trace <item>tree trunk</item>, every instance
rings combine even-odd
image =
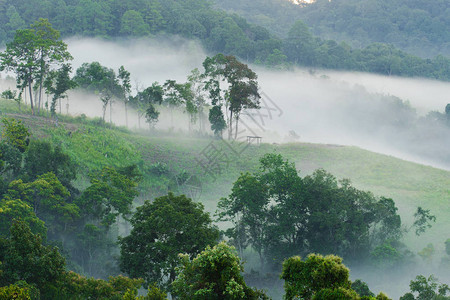
[[[128,123],[127,108],[127,101],[124,102],[125,106],[125,112],[126,126],[128,129]]]
[[[40,114],[41,102],[42,94],[42,90],[43,82],[42,84],[43,76],[42,74],[40,79],[39,94],[38,109],[38,115]]]
[[[237,138],[238,130],[239,119],[239,115],[236,115],[236,127],[234,140],[238,139]]]
[[[109,101],[110,107],[109,111],[110,113],[110,124],[112,124],[112,100]]]
[[[228,140],[231,140],[232,138],[232,134],[233,130],[232,125],[233,112],[231,110],[230,112],[229,125],[228,136]]]
[[[34,115],[34,110],[33,101],[32,92],[31,79],[29,79],[28,82],[29,90],[30,102],[32,115]]]

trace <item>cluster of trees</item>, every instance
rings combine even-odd
[[[8,237],[0,235],[0,299],[21,299],[25,300],[38,299],[133,299],[166,299],[166,294],[150,285],[147,296],[136,298],[138,290],[143,285],[143,279],[133,279],[123,276],[110,276],[107,280],[88,278],[71,271],[66,271],[66,263],[64,258],[57,247],[44,244],[45,240],[40,234],[33,233],[26,221],[15,219],[11,222],[10,232]]]
[[[305,255],[313,253],[336,254],[351,262],[373,262],[377,265],[391,266],[409,259],[412,253],[404,248],[400,242],[403,233],[401,221],[393,200],[385,197],[377,198],[371,193],[353,188],[348,180],[337,181],[334,176],[321,169],[303,178],[299,176],[294,164],[290,163],[277,154],[267,154],[260,159],[260,168],[259,172],[242,174],[234,184],[230,196],[221,199],[218,205],[218,214],[219,220],[232,222],[233,226],[226,233],[232,240],[241,254],[249,246],[260,255],[261,263],[278,264],[286,258],[295,254]],[[418,236],[435,220],[430,212],[419,207],[415,215],[414,227]]]
[[[47,18],[59,29],[64,36],[79,35],[104,37],[131,36],[146,36],[159,33],[168,33],[201,40],[206,49],[211,52],[233,55],[250,62],[257,62],[270,67],[282,68],[293,64],[314,68],[326,68],[370,72],[388,75],[429,77],[445,80],[450,80],[450,60],[442,55],[431,59],[422,59],[399,50],[392,45],[379,42],[392,42],[388,40],[373,40],[362,48],[352,48],[348,45],[331,40],[324,40],[311,34],[308,27],[300,21],[283,26],[290,29],[285,36],[275,36],[263,27],[249,24],[245,19],[236,15],[216,10],[207,0],[174,1],[144,0],[139,2],[131,1],[93,1],[89,0],[79,1],[48,0],[46,1],[15,1],[11,3],[4,1],[0,4],[0,14],[4,23],[0,25],[0,37],[3,41],[12,39],[16,30],[25,28],[25,21]],[[335,13],[328,6],[346,6],[340,2],[318,1],[304,9],[312,10],[306,20],[311,21],[334,23],[321,16],[325,10],[334,18],[347,21],[355,20],[358,25],[352,26],[343,25],[333,26],[350,30],[370,30],[364,34],[397,40],[400,34],[388,35],[385,31],[391,32],[380,19],[377,12],[382,11],[393,12],[406,6],[398,7],[400,0],[388,4],[396,9],[379,9],[373,0],[367,0],[359,9],[360,1],[349,4],[352,9],[343,8],[337,10],[347,14],[357,11],[372,11],[374,21],[366,23],[364,18],[344,16]],[[437,25],[449,23],[445,18],[437,17],[430,23],[424,17],[414,18],[409,15],[423,15],[422,11],[433,12],[438,11],[445,17],[445,9],[436,9],[442,6],[444,2],[440,1],[435,6],[423,4],[427,8],[415,10],[409,9],[400,23],[417,19],[430,26],[417,26],[408,24],[407,28],[417,28],[430,27],[439,32],[435,39],[440,41],[447,31]],[[295,16],[293,8],[286,3],[273,5],[269,3],[260,5],[264,12],[258,16],[264,22],[266,14],[280,9],[272,9],[277,6],[281,9],[288,7],[288,16],[294,15],[290,20],[299,20],[302,16]],[[417,1],[405,7],[422,7]],[[333,32],[346,32],[345,30],[333,28]],[[373,34],[372,30],[380,30],[382,34]],[[416,47],[422,47],[422,39],[419,43]],[[243,5],[249,6],[248,0]]]
[[[257,76],[247,65],[239,61],[236,57],[219,54],[213,57],[207,57],[203,63],[204,73],[195,68],[188,77],[188,81],[182,84],[170,79],[162,85],[156,82],[149,87],[138,91],[133,97],[131,90],[130,72],[121,66],[117,72],[96,62],[83,64],[77,69],[74,77],[70,79],[71,65],[65,61],[72,59],[65,43],[60,40],[59,31],[53,29],[47,19],[40,19],[28,29],[17,30],[13,42],[7,44],[6,52],[0,54],[0,70],[15,71],[19,95],[9,89],[1,94],[8,99],[14,99],[20,104],[24,90],[27,86],[33,115],[36,107],[38,115],[44,103],[41,99],[43,90],[53,96],[50,106],[52,115],[56,115],[56,107],[58,99],[61,114],[61,99],[65,97],[67,91],[76,87],[98,95],[102,103],[103,112],[102,117],[104,123],[108,106],[111,114],[113,101],[117,99],[124,103],[126,120],[128,126],[128,105],[137,110],[139,121],[144,115],[147,122],[152,126],[158,121],[159,114],[156,105],[166,105],[171,111],[173,126],[173,109],[182,106],[189,116],[189,128],[200,119],[200,131],[204,126],[204,109],[208,100],[212,107],[209,112],[211,128],[217,136],[221,136],[223,131],[228,126],[228,139],[232,138],[234,129],[234,138],[237,138],[239,118],[242,110],[259,108],[259,98]],[[39,97],[37,103],[33,103],[33,89]]]
[[[103,276],[110,273],[115,267],[114,258],[114,229],[119,219],[125,219],[130,215],[134,198],[138,195],[137,186],[140,179],[140,174],[134,165],[121,168],[105,167],[99,170],[91,170],[85,189],[81,191],[73,185],[78,171],[75,162],[58,146],[54,146],[49,142],[35,139],[29,140],[29,132],[22,122],[11,118],[2,119],[3,126],[2,139],[0,145],[0,235],[9,236],[9,227],[13,219],[20,218],[30,227],[33,233],[40,235],[43,239],[47,238],[49,242],[58,244],[64,251],[74,269],[81,270],[92,275]]]
[[[13,71],[16,75],[16,81],[19,92],[19,102],[25,89],[28,88],[28,91],[32,114],[35,114],[35,108],[38,114],[41,108],[44,104],[42,100],[42,95],[45,87],[46,93],[53,94],[52,105],[52,112],[54,112],[55,104],[58,99],[64,98],[67,90],[74,86],[70,79],[71,66],[66,61],[73,59],[67,49],[67,45],[61,41],[59,31],[53,29],[47,19],[39,19],[28,29],[19,29],[15,32],[13,40],[7,44],[6,52],[0,53],[0,70]],[[38,98],[33,100],[33,94],[37,94]]]
[[[87,299],[162,300],[167,299],[167,295],[154,285],[150,285],[146,296],[137,296],[138,290],[144,281],[140,279],[131,279],[123,276],[109,277],[107,281],[101,279],[87,278],[71,271],[65,271],[65,261],[56,247],[44,245],[42,237],[37,234],[33,234],[26,222],[13,219],[10,230],[10,236],[6,238],[0,236],[0,298],[5,299],[63,299],[80,298]],[[181,299],[271,299],[262,291],[251,288],[246,284],[242,275],[243,267],[234,247],[222,242],[212,247],[208,246],[192,258],[189,254],[181,254],[177,260],[178,267],[174,270],[175,278],[170,287],[171,295]],[[376,296],[362,280],[349,281],[349,269],[342,263],[342,258],[332,255],[324,256],[310,253],[304,261],[298,255],[287,259],[283,263],[281,277],[285,282],[285,299],[337,299],[360,300],[390,300],[382,291]],[[424,299],[429,300],[441,300],[450,299],[446,294],[450,291],[448,285],[439,283],[434,276],[426,277],[419,275],[410,284],[411,291],[400,298],[402,300]]]
[[[241,112],[246,109],[258,109],[260,97],[258,90],[257,75],[245,64],[241,62],[233,56],[226,56],[221,53],[213,57],[207,57],[203,63],[204,70],[202,73],[197,69],[192,70],[185,83],[179,83],[174,80],[168,80],[162,85],[157,82],[146,88],[138,91],[135,95],[131,95],[130,73],[121,66],[117,76],[114,70],[105,67],[96,62],[83,64],[76,72],[73,81],[81,88],[100,95],[103,106],[103,121],[105,117],[107,105],[111,107],[113,99],[120,99],[125,105],[125,109],[129,106],[137,111],[139,120],[144,117],[150,126],[154,126],[159,116],[158,106],[162,105],[168,107],[171,112],[171,121],[173,126],[173,109],[181,107],[189,116],[189,129],[191,130],[198,119],[201,132],[205,123],[205,108],[209,109],[209,121],[211,125],[211,130],[218,136],[222,136],[222,132],[228,127],[228,139],[237,138],[239,119]]]

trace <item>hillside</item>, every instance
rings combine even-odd
[[[449,10],[448,1],[416,1],[398,0],[394,1],[362,0],[315,1],[311,4],[303,5],[296,5],[286,0],[266,0],[246,1],[226,0],[224,1],[215,1],[217,6],[230,12],[236,13],[244,17],[250,22],[263,26],[280,35],[285,36],[292,25],[296,20],[300,19],[310,26],[314,34],[322,38],[348,42],[355,47],[364,47],[375,42],[391,44],[409,53],[424,57],[431,57],[439,54],[450,56],[449,39]]]
[[[13,40],[16,31],[28,28],[30,24],[41,18],[47,18],[65,39],[76,36],[112,39],[147,38],[154,36],[164,39],[175,39],[180,37],[201,42],[203,47],[211,54],[221,53],[234,55],[245,61],[257,63],[275,69],[299,66],[315,69],[349,70],[407,77],[423,77],[450,81],[450,59],[443,56],[428,55],[434,59],[423,59],[391,45],[391,41],[365,40],[360,43],[353,43],[353,47],[341,41],[346,39],[326,29],[324,34],[309,22],[308,17],[295,14],[295,10],[289,11],[286,18],[282,12],[287,10],[283,5],[280,9],[272,2],[260,4],[266,12],[259,13],[253,9],[253,3],[231,4],[233,10],[243,11],[246,17],[253,20],[255,13],[266,28],[250,23],[241,16],[213,7],[213,2],[203,0],[175,1],[144,0],[137,3],[130,1],[61,1],[57,0],[37,1],[24,1],[0,1],[0,47]],[[285,35],[268,31],[271,27],[284,29]],[[369,29],[383,30],[383,24],[374,23]],[[319,19],[326,18],[316,12],[312,12],[309,18],[315,21],[317,13]],[[371,36],[371,31],[364,34]],[[445,35],[438,37],[446,39]],[[422,42],[417,42],[421,48]],[[279,13],[274,16],[273,11]],[[333,11],[328,8],[324,11]],[[347,15],[340,18],[346,19]],[[308,26],[312,27],[312,33]]]
[[[77,185],[84,188],[87,183],[87,175],[89,171],[108,165],[119,167],[137,163],[144,176],[140,186],[141,195],[137,204],[145,199],[152,199],[167,192],[168,186],[192,197],[204,203],[207,210],[213,213],[220,198],[229,195],[232,184],[241,172],[254,171],[258,165],[258,159],[265,153],[279,153],[296,164],[302,177],[318,168],[322,168],[330,172],[340,179],[350,178],[355,187],[371,191],[376,195],[394,198],[405,225],[410,227],[412,215],[417,206],[422,206],[436,215],[437,221],[433,228],[418,240],[411,235],[407,237],[408,245],[417,252],[433,241],[438,252],[443,251],[443,239],[442,232],[450,232],[450,208],[448,204],[450,180],[450,172],[409,162],[392,157],[371,152],[355,147],[304,143],[251,145],[245,148],[238,148],[247,144],[227,143],[205,137],[188,137],[181,132],[133,132],[123,128],[104,128],[98,120],[80,118],[60,117],[59,126],[44,118],[18,114],[11,114],[17,118],[22,119],[29,128],[35,138],[49,139],[58,144],[77,162],[81,175],[77,179]],[[204,155],[212,145],[223,154],[224,162],[220,164],[221,171],[212,172],[213,166],[206,172],[198,161],[204,161]],[[13,109],[14,104],[6,100],[1,100],[0,110],[4,112]],[[232,150],[244,149],[239,157]]]

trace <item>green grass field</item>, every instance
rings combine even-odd
[[[418,205],[429,210],[438,218],[436,224],[425,234],[419,238],[410,233],[404,238],[407,245],[416,253],[432,241],[438,253],[443,252],[445,239],[450,238],[450,172],[402,160],[353,147],[302,143],[282,144],[263,144],[259,146],[249,146],[239,155],[232,151],[239,151],[247,144],[229,143],[209,138],[186,137],[181,134],[169,136],[163,132],[132,132],[122,128],[106,128],[97,120],[61,117],[58,127],[52,122],[44,117],[35,117],[19,114],[15,103],[4,100],[0,103],[0,109],[4,115],[13,116],[24,120],[35,138],[46,138],[62,146],[78,164],[81,176],[77,180],[77,185],[81,188],[87,184],[86,176],[90,170],[100,168],[107,165],[122,166],[133,163],[137,164],[144,175],[140,186],[141,196],[140,201],[161,195],[167,187],[169,179],[154,175],[154,166],[158,164],[164,165],[171,173],[176,174],[186,171],[199,178],[202,183],[202,191],[198,200],[204,203],[207,210],[213,213],[220,198],[227,196],[233,183],[241,172],[254,171],[258,168],[258,159],[265,153],[276,152],[295,163],[302,177],[321,167],[334,175],[339,179],[348,177],[357,188],[372,191],[375,195],[394,198],[406,228],[412,224],[412,216]],[[216,179],[203,168],[196,159],[204,159],[205,149],[213,149],[220,155],[224,162],[220,164],[220,172],[214,172]]]

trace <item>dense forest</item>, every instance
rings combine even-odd
[[[440,54],[448,57],[450,55],[449,34],[448,28],[450,24],[448,2],[444,0],[438,1],[416,1],[402,0],[390,1],[368,0],[361,1],[355,0],[314,1],[313,3],[297,5],[285,0],[263,0],[249,1],[226,0],[222,1],[216,1],[216,5],[228,11],[234,12],[244,17],[251,22],[262,26],[282,36],[286,36],[289,29],[296,20],[300,19],[310,26],[313,33],[323,38],[344,41],[357,48],[365,47],[372,43],[382,43],[391,44],[404,51],[423,57],[432,57]]]
[[[302,176],[296,163],[280,153],[278,145],[252,144],[250,135],[244,144],[239,139],[245,116],[255,116],[264,106],[257,73],[243,61],[253,61],[274,69],[289,69],[295,66],[376,72],[387,75],[420,76],[449,80],[450,60],[442,56],[430,60],[412,56],[385,44],[372,44],[361,50],[313,36],[303,21],[296,21],[284,37],[277,37],[262,27],[251,25],[240,17],[216,10],[206,1],[60,1],[1,1],[3,39],[6,49],[0,53],[0,70],[16,75],[5,80],[11,87],[1,92],[0,189],[0,299],[224,299],[270,299],[268,295],[290,299],[390,299],[378,286],[375,294],[366,282],[350,277],[350,270],[362,267],[373,276],[388,274],[410,278],[409,290],[400,300],[449,299],[450,287],[433,275],[418,275],[417,270],[438,260],[440,274],[447,274],[450,266],[450,238],[440,234],[437,246],[445,250],[438,256],[432,243],[419,251],[412,250],[410,245],[435,226],[438,213],[424,205],[408,205],[413,211],[406,219],[401,217],[396,199],[384,193],[391,182],[377,195],[319,167]],[[77,35],[111,38],[148,37],[156,34],[199,39],[213,55],[207,57],[180,82],[168,78],[163,82],[133,88],[130,73],[123,65],[115,70],[96,62],[86,62],[73,71],[71,63],[73,57],[61,37]],[[376,132],[378,120],[384,120],[386,131],[401,131],[407,139],[416,140],[430,130],[434,135],[420,142],[436,143],[434,155],[442,162],[448,162],[446,152],[438,146],[437,139],[445,140],[450,126],[450,103],[444,110],[421,117],[404,101],[393,96],[372,94],[356,86],[349,89],[352,97],[370,98],[371,109],[357,101],[345,103],[356,113],[366,110],[364,118],[351,126]],[[101,104],[101,116],[91,119],[84,114],[74,117],[63,113],[63,103],[74,89]],[[115,106],[123,108],[126,126],[118,127],[113,123],[112,112]],[[148,125],[131,132],[128,125],[129,117]],[[155,128],[164,112],[170,127],[167,131]],[[208,206],[194,197],[208,188]],[[184,131],[174,132],[175,123],[181,123],[180,113],[185,115]],[[251,270],[244,273],[244,258],[252,258]],[[227,148],[234,153],[230,160],[223,150]],[[223,173],[224,166],[237,172]],[[181,161],[179,166],[173,167],[173,160]],[[173,138],[169,148],[163,146]]]
[[[388,75],[434,78],[444,80],[450,80],[450,60],[443,56],[437,56],[432,59],[422,59],[402,51],[389,44],[379,43],[371,43],[361,47],[352,48],[348,44],[337,42],[335,38],[325,39],[314,36],[301,16],[294,18],[295,22],[289,25],[286,37],[275,35],[264,27],[250,24],[243,18],[237,15],[214,9],[211,3],[205,0],[173,1],[148,0],[144,1],[64,1],[60,0],[42,1],[17,1],[11,2],[5,0],[0,3],[0,42],[11,41],[16,30],[25,28],[39,18],[46,18],[66,37],[77,35],[99,37],[103,38],[158,35],[179,35],[186,38],[200,40],[207,50],[213,53],[231,54],[249,62],[257,62],[269,67],[284,68],[295,65],[311,68],[326,68],[370,72]]]

